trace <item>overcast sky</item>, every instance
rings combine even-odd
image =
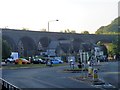
[[[111,21],[118,17],[118,1],[120,0],[0,0],[0,28],[4,28],[4,27],[8,26],[8,28],[21,29],[24,27],[25,28],[29,28],[30,30],[34,30],[47,29],[48,27],[47,25],[49,21],[58,19],[60,21],[56,22],[57,21],[50,22],[50,31],[54,31],[55,32],[67,29],[74,30],[79,33],[82,31],[86,30],[90,32],[91,33],[93,33],[101,26],[107,25],[111,23]]]

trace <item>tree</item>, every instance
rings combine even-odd
[[[99,46],[100,46],[104,44],[100,41],[98,41],[97,44]]]
[[[87,31],[82,31],[81,34],[89,34],[89,32]]]
[[[75,30],[71,30],[71,33],[76,33],[76,31]]]
[[[2,59],[6,59],[10,57],[11,53],[11,48],[7,42],[6,40],[2,40]]]
[[[104,45],[100,45],[100,47],[103,51],[103,55],[106,55],[108,58],[108,51],[105,45],[103,44]]]
[[[103,34],[104,31],[103,31],[105,27],[106,26],[102,26],[94,33],[99,34]]]
[[[108,46],[109,50],[108,48],[110,54],[113,56],[114,55],[115,55],[119,54],[120,56],[120,36],[118,34],[118,36],[112,44],[111,42]]]
[[[23,27],[22,30],[26,30],[26,31],[30,29],[26,28]]]
[[[74,30],[67,29],[63,31],[61,29],[61,32],[66,33],[76,33],[76,31]]]
[[[40,29],[42,30],[40,31],[47,32],[47,30],[43,28],[44,29]]]
[[[97,44],[101,49],[103,52],[103,54],[107,56],[108,58],[108,50],[104,44],[102,43],[104,42],[98,41]]]
[[[116,54],[117,52],[116,53],[117,46],[115,44],[111,43],[109,44],[108,45],[108,52],[110,56],[112,56]]]
[[[120,17],[119,17],[115,19],[111,22],[111,23],[105,26],[102,26],[94,33],[99,34],[120,34],[120,31],[118,29],[120,25],[119,21],[120,19]]]

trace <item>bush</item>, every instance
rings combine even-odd
[[[11,48],[9,44],[8,44],[6,40],[2,40],[2,59],[6,59],[10,57],[11,53]]]

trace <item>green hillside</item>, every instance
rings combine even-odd
[[[120,30],[118,30],[118,26],[120,26],[120,23],[117,23],[120,21],[120,17],[119,17],[115,19],[108,25],[106,26],[102,26],[94,33],[99,34],[116,34],[120,33]]]

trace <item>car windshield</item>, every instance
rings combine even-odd
[[[27,61],[29,60],[24,59],[26,58],[21,58],[22,60]]]

